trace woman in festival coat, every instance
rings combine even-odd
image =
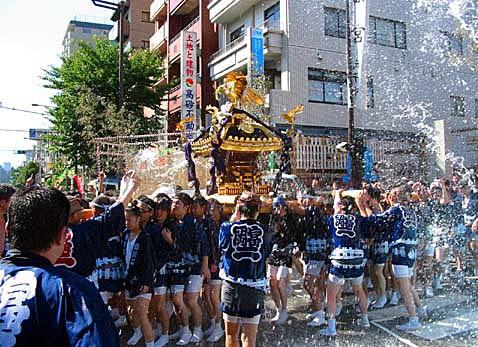
[[[129,345],[134,345],[138,343],[142,336],[144,336],[146,346],[150,347],[154,346],[154,338],[151,324],[148,318],[148,310],[152,294],[154,267],[154,255],[150,235],[141,228],[141,211],[136,200],[129,205],[125,212],[126,222],[126,229],[123,240],[123,254],[126,267],[126,277],[125,281],[126,297],[131,320],[131,325],[135,332],[128,342]]]

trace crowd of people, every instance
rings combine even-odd
[[[305,326],[324,327],[320,332],[328,337],[337,335],[336,318],[341,315],[343,297],[349,284],[357,298],[358,326],[369,328],[368,310],[404,302],[409,319],[395,328],[405,331],[418,329],[428,312],[420,299],[434,296],[451,269],[459,275],[469,271],[478,277],[478,180],[466,182],[455,176],[452,180],[438,179],[429,184],[421,182],[403,182],[385,187],[384,182],[368,184],[355,191],[335,187],[329,199],[317,196],[314,185],[301,193],[297,201],[288,201],[282,196],[273,197],[271,213],[260,213],[265,199],[246,191],[236,198],[235,209],[228,215],[219,201],[179,191],[172,196],[162,193],[152,196],[140,195],[133,199],[140,182],[133,171],[123,176],[118,197],[102,191],[102,174],[98,195],[88,203],[83,197],[33,185],[16,191],[9,185],[0,185],[0,248],[5,250],[0,266],[0,339],[5,346],[28,346],[35,345],[120,346],[118,329],[130,326],[132,331],[126,344],[134,346],[144,339],[145,346],[188,345],[202,341],[217,342],[225,336],[225,346],[254,346],[266,296],[270,295],[276,309],[272,324],[283,325],[288,319],[288,299],[291,294],[291,276],[296,272],[303,280],[303,287],[310,297],[311,311]],[[473,261],[467,262],[464,256],[470,252]]]

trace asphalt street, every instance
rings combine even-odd
[[[401,332],[394,327],[406,321],[406,311],[403,305],[395,306],[387,306],[382,309],[369,311],[369,318],[372,324],[369,329],[364,329],[356,325],[356,319],[354,297],[350,294],[344,294],[344,300],[345,306],[337,320],[338,336],[333,338],[321,336],[319,332],[319,328],[307,326],[306,314],[310,312],[308,296],[301,287],[300,279],[294,278],[292,282],[293,292],[290,296],[289,307],[289,319],[283,326],[275,326],[269,322],[275,312],[272,301],[267,299],[265,314],[260,323],[257,346],[292,346],[296,347],[315,346],[408,346],[412,347],[419,346],[441,347],[458,346],[476,346],[478,342],[478,302],[477,298],[478,284],[476,279],[470,279],[466,284],[465,289],[451,288],[451,283],[445,283],[444,289],[433,298],[423,300],[429,311],[429,317],[422,321],[423,328],[415,334]],[[132,331],[128,328],[121,331],[121,337],[124,347]],[[224,339],[216,343],[203,342],[197,346],[206,347],[224,346]],[[169,346],[175,346],[175,342],[170,342]],[[137,346],[143,346],[142,340]]]

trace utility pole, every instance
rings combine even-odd
[[[118,27],[119,33],[119,76],[118,75],[119,81],[119,92],[118,109],[122,108],[124,101],[124,64],[123,60],[124,56],[123,54],[124,48],[124,38],[123,25],[125,10],[125,4],[123,0],[118,3],[119,17],[119,23]]]
[[[112,2],[103,0],[92,0],[92,2],[95,6],[104,8],[112,10],[119,13],[118,35],[119,39],[119,57],[118,61],[119,65],[118,82],[118,109],[122,108],[124,101],[124,57],[123,53],[124,47],[124,42],[123,23],[125,15],[125,2],[122,0],[117,3]]]
[[[347,71],[348,101],[348,132],[347,141],[349,145],[350,164],[350,185],[355,188],[360,188],[361,180],[361,172],[360,151],[361,151],[356,140],[355,127],[355,97],[356,91],[354,62],[352,50],[352,26],[350,10],[350,0],[346,0],[346,24],[347,28],[346,33],[346,49]]]

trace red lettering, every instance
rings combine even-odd
[[[73,268],[77,263],[76,259],[73,256],[73,251],[74,245],[72,241],[73,237],[73,233],[72,233],[71,229],[68,229],[66,236],[63,253],[61,255],[56,262],[55,265],[61,265],[65,266],[69,268]]]

